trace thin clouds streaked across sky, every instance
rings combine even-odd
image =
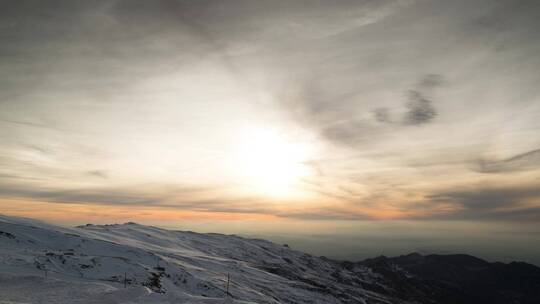
[[[56,222],[75,222],[131,219],[175,225],[178,221],[283,222],[328,222],[322,226],[340,221],[405,220],[423,225],[427,221],[506,222],[533,227],[540,221],[540,56],[540,3],[536,1],[231,1],[2,1],[0,25],[0,212],[45,218]],[[250,230],[243,223],[239,231]]]

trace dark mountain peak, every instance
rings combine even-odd
[[[419,253],[415,252],[410,253],[405,255],[401,255],[404,257],[416,258],[423,257],[423,255]]]
[[[443,255],[437,254],[423,255],[415,253],[388,258],[382,256],[376,258],[364,260],[360,264],[370,268],[381,276],[381,284],[393,288],[398,298],[407,298],[413,302],[426,303],[426,297],[433,303],[468,303],[473,304],[484,303],[488,304],[525,303],[540,303],[540,267],[522,262],[503,263],[499,262],[491,263],[479,258],[465,254],[455,254]]]
[[[457,266],[466,267],[478,267],[485,266],[489,265],[489,262],[479,258],[470,255],[464,254],[454,254],[444,255],[434,254],[430,254],[425,257],[427,260],[441,263],[445,263],[452,264]]]
[[[406,255],[402,255],[398,257],[394,258],[390,258],[393,260],[399,260],[405,262],[413,263],[421,261],[425,259],[425,256],[422,255],[416,252],[414,252]]]
[[[375,262],[377,262],[386,261],[390,259],[390,258],[384,255],[380,255],[372,258],[369,258],[363,261]]]

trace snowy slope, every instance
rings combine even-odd
[[[130,223],[118,225],[89,225],[73,228],[58,227],[37,221],[0,215],[0,304],[27,303],[103,303],[107,304],[130,303],[192,303],[199,304],[222,303],[353,303],[374,304],[381,303],[456,304],[505,304],[509,303],[532,304],[540,303],[540,268],[526,263],[492,263],[467,255],[421,255],[416,253],[393,258],[379,257],[359,262],[336,261],[312,256],[265,240],[242,238],[234,235],[208,234],[167,230]],[[227,274],[231,278],[228,297],[226,293]]]
[[[359,266],[352,270],[345,270],[333,261],[312,256],[265,240],[247,239],[232,235],[208,234],[167,230],[130,223],[119,225],[88,225],[75,228],[57,227],[32,220],[0,216],[0,303],[394,303],[389,298],[362,288],[362,284],[369,285],[378,278],[367,267]],[[227,273],[231,279],[229,290],[230,296],[226,298]]]

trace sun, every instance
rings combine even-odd
[[[309,159],[310,151],[309,147],[306,143],[296,142],[276,130],[261,128],[250,128],[242,131],[239,136],[234,155],[234,166],[237,173],[251,189],[263,194],[276,197],[293,196],[300,192],[299,188],[301,180],[311,174],[311,169],[306,163]]]

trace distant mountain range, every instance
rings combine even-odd
[[[339,261],[310,255],[266,240],[243,238],[235,235],[209,234],[168,230],[132,223],[108,225],[88,225],[71,228],[58,227],[38,221],[0,215],[0,304],[27,303],[240,303],[410,303],[477,304],[540,303],[540,268],[523,262],[492,263],[467,255],[421,255],[416,253],[392,258],[382,256],[358,262]]]

